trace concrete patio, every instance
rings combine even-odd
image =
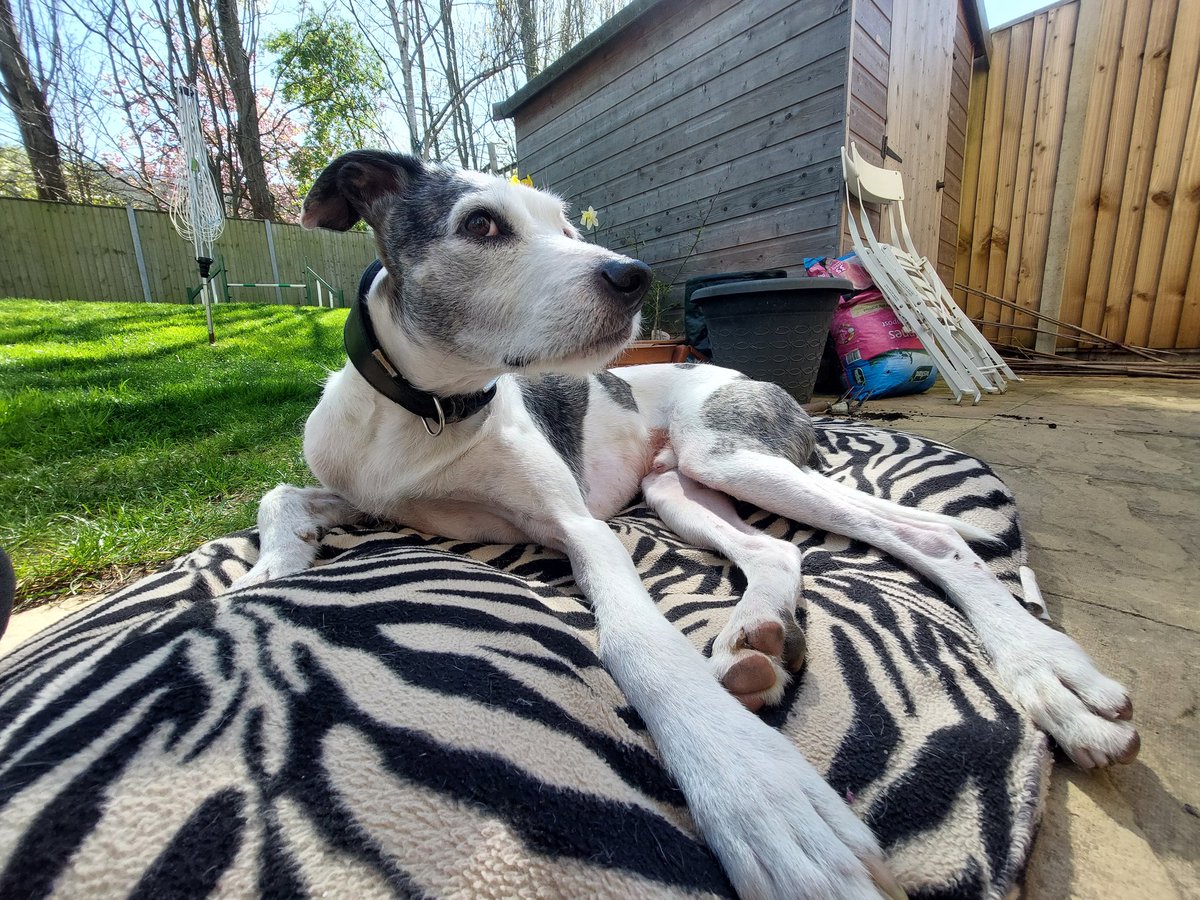
[[[1197,587],[1200,568],[1200,383],[1157,379],[1030,377],[1003,396],[986,398],[977,406],[954,406],[942,385],[922,396],[869,402],[862,416],[874,424],[924,435],[950,444],[988,461],[1015,493],[1036,571],[1055,622],[1078,640],[1106,672],[1130,687],[1143,743],[1138,761],[1099,774],[1082,772],[1060,757],[1051,781],[1044,818],[1028,869],[1023,896],[1032,900],[1067,898],[1200,898],[1200,609]],[[78,599],[17,615],[0,645],[0,654],[78,606]]]
[[[1034,900],[1066,898],[1200,898],[1200,602],[1200,383],[1162,379],[1040,376],[1013,386],[1005,396],[985,398],[978,406],[954,406],[942,383],[923,396],[869,402],[863,412],[879,425],[932,437],[986,460],[1014,491],[1030,548],[1030,559],[1056,624],[1077,639],[1104,671],[1130,687],[1143,748],[1136,763],[1096,774],[1077,769],[1062,755],[1057,760],[1022,896]]]

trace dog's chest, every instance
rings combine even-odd
[[[610,373],[587,379],[553,376],[533,381],[520,381],[522,404],[525,412],[558,459],[569,471],[592,514],[605,520],[618,512],[634,498],[652,460],[650,431],[627,385]]]

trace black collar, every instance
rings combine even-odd
[[[383,264],[377,259],[364,272],[344,328],[344,345],[350,360],[358,371],[375,390],[413,414],[422,418],[429,434],[438,435],[445,424],[465,420],[479,411],[493,399],[496,390],[494,385],[480,392],[442,397],[415,387],[395,368],[379,345],[367,308],[367,294]],[[431,421],[437,426],[436,430],[430,426]]]

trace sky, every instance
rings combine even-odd
[[[987,15],[989,29],[994,29],[1016,19],[1021,18],[1030,13],[1050,5],[1054,0],[984,0],[983,4]]]

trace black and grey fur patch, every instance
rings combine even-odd
[[[394,208],[389,224],[387,239],[402,258],[414,259],[423,256],[431,245],[447,237],[449,230],[449,216],[457,201],[466,194],[479,191],[479,187],[451,170],[429,165],[421,176],[414,180],[402,203]]]
[[[554,449],[566,463],[580,486],[584,486],[583,461],[584,421],[588,406],[589,385],[585,379],[561,375],[549,375],[536,380],[521,379],[523,401],[532,418]]]
[[[615,403],[623,408],[632,412],[638,412],[638,405],[629,384],[621,378],[605,370],[596,376],[597,381],[607,394]]]
[[[749,380],[735,380],[717,389],[706,399],[702,408],[703,423],[715,432],[714,451],[731,452],[738,449],[753,449],[783,457],[797,465],[805,465],[812,454],[815,444],[815,432],[810,418],[800,405],[782,388],[772,383]]]

